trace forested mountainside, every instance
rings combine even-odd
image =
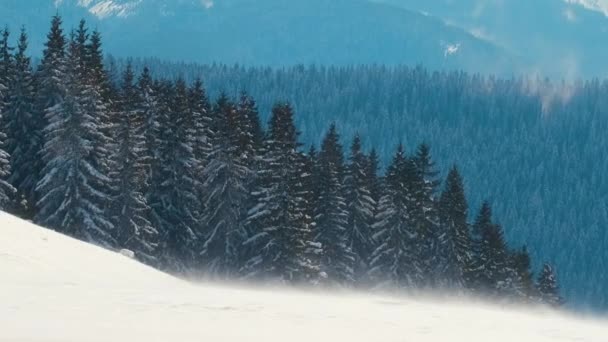
[[[475,37],[465,30],[445,24],[443,21],[401,8],[362,0],[319,0],[297,1],[271,0],[226,0],[202,2],[198,0],[89,1],[67,0],[2,0],[0,6],[1,20],[16,30],[23,24],[33,33],[32,51],[41,51],[49,17],[59,11],[70,23],[67,28],[72,28],[82,16],[104,33],[106,51],[118,56],[129,57],[156,57],[177,61],[239,63],[280,66],[301,63],[341,64],[341,65],[366,63],[409,64],[423,63],[435,69],[458,69],[509,74],[519,69],[521,60],[518,54],[510,53],[492,43]]]
[[[387,170],[381,173],[378,153],[362,147],[363,134],[354,136],[346,153],[338,127],[325,119],[328,128],[318,148],[302,146],[291,105],[280,100],[273,106],[267,128],[262,127],[255,99],[244,92],[234,99],[223,93],[211,102],[201,81],[153,77],[146,67],[137,77],[128,64],[116,83],[103,64],[100,33],[89,32],[84,21],[66,37],[60,17],[54,16],[40,65],[33,71],[27,51],[27,34],[22,30],[15,50],[9,45],[8,32],[3,32],[0,48],[3,128],[0,143],[0,205],[6,210],[73,237],[113,249],[130,249],[140,261],[182,276],[200,275],[221,279],[236,278],[317,286],[370,287],[403,290],[426,289],[471,293],[482,296],[554,305],[562,304],[554,268],[545,263],[535,281],[527,247],[508,243],[487,202],[483,203],[472,221],[459,167],[453,165],[442,183],[429,148],[425,143],[406,153],[403,144],[395,144]]]
[[[156,76],[172,78],[182,75],[202,75],[211,97],[215,98],[222,90],[233,96],[245,88],[258,102],[263,123],[267,120],[273,104],[277,99],[289,101],[295,109],[297,126],[302,130],[302,142],[320,144],[329,122],[335,121],[347,145],[356,132],[360,133],[367,148],[374,146],[385,166],[390,162],[396,144],[402,142],[410,154],[418,142],[426,142],[431,145],[438,164],[445,173],[454,161],[459,165],[466,181],[467,194],[474,212],[485,198],[490,200],[510,240],[518,245],[527,244],[534,260],[550,259],[557,263],[565,295],[582,306],[607,307],[606,276],[608,232],[608,179],[602,174],[608,169],[606,132],[608,128],[608,84],[600,80],[576,83],[551,82],[545,79],[503,79],[459,72],[433,72],[423,67],[394,67],[377,66],[343,67],[304,66],[282,69],[166,63],[155,60],[132,60],[136,70],[147,64]],[[108,64],[119,71],[124,65],[124,61],[117,60]]]
[[[373,0],[379,2],[392,4],[413,11],[419,11],[440,19],[449,24],[463,29],[482,39],[502,47],[511,52],[527,57],[528,65],[528,72],[536,72],[561,78],[573,79],[577,77],[608,77],[608,67],[605,62],[608,51],[608,47],[596,42],[608,40],[608,2],[601,0],[510,0],[506,1],[452,0]]]
[[[311,0],[305,1],[259,0],[4,0],[0,2],[0,13],[4,22],[17,29],[24,24],[32,34],[32,50],[38,55],[42,50],[48,17],[59,11],[71,27],[82,17],[105,33],[106,51],[121,57],[149,57],[207,63],[220,61],[227,64],[244,63],[251,65],[289,66],[298,63],[319,63],[335,65],[374,63],[398,65],[421,63],[433,70],[460,70],[504,75],[536,73],[571,80],[581,77],[608,77],[607,59],[608,48],[598,42],[608,40],[608,6],[600,1],[578,0],[514,0],[504,1],[458,0]]]

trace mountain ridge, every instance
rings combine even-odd
[[[176,61],[277,66],[300,64],[325,64],[342,65],[365,64],[423,64],[433,69],[460,69],[475,72],[509,74],[520,67],[518,57],[487,41],[475,37],[465,30],[447,25],[440,20],[390,5],[354,0],[318,0],[290,3],[278,0],[249,1],[245,0],[204,1],[184,0],[177,1],[168,6],[165,1],[137,0],[117,1],[105,0],[64,0],[57,2],[50,0],[34,0],[41,4],[34,15],[17,0],[9,0],[0,4],[0,11],[13,14],[6,18],[14,32],[24,22],[30,33],[34,50],[40,51],[50,16],[58,12],[63,16],[68,29],[75,26],[80,17],[86,18],[91,27],[99,28],[106,38],[105,52],[122,57],[156,57]]]

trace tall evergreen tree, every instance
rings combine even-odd
[[[14,59],[14,65],[8,98],[9,102],[5,112],[6,130],[8,136],[7,151],[11,156],[11,163],[12,171],[9,181],[17,190],[13,211],[19,216],[28,219],[33,218],[36,199],[35,188],[42,167],[39,156],[39,152],[42,146],[42,130],[44,122],[34,106],[35,98],[34,82],[30,59],[27,55],[28,39],[26,32],[22,29],[17,50]]]
[[[211,106],[202,82],[200,79],[196,79],[189,90],[189,106],[194,123],[195,139],[193,149],[194,155],[198,165],[197,176],[202,178],[204,169],[209,159],[209,155],[211,151],[213,141],[213,134],[212,127],[213,115]]]
[[[376,247],[372,254],[370,264],[370,277],[382,286],[399,287],[411,287],[418,283],[418,276],[420,272],[415,247],[416,233],[411,225],[410,214],[408,210],[409,194],[404,173],[410,162],[406,156],[402,145],[399,146],[387,171],[383,195],[380,200],[375,222],[373,226]]]
[[[95,115],[97,108],[92,108],[88,88],[83,82],[84,72],[81,68],[81,56],[78,44],[74,36],[70,42],[67,61],[56,66],[60,71],[56,73],[63,76],[56,84],[59,95],[54,100],[59,102],[46,110],[46,117],[48,124],[44,129],[45,143],[42,151],[45,164],[43,175],[36,188],[39,193],[38,210],[36,221],[41,224],[81,239],[109,247],[115,246],[113,224],[108,218],[106,210],[100,204],[107,200],[107,194],[99,191],[98,186],[110,180],[96,168],[97,163],[95,147],[101,137],[99,120]]]
[[[526,245],[519,250],[512,252],[510,256],[510,267],[513,271],[513,286],[514,294],[520,298],[527,301],[533,298],[535,294],[533,275],[531,269],[531,260]]]
[[[1,130],[0,132],[0,210],[4,211],[10,208],[11,199],[16,190],[12,186],[7,180],[10,175],[10,156],[3,148],[5,144],[6,136]],[[2,114],[0,111],[0,119],[2,119]]]
[[[10,32],[7,26],[4,29],[0,30],[0,111],[4,110],[8,99],[8,91],[12,76],[13,68],[13,59],[12,48],[9,44]]]
[[[447,263],[440,251],[443,247],[441,243],[445,243],[445,239],[439,226],[439,218],[437,198],[437,194],[440,184],[439,175],[434,162],[431,157],[430,148],[427,144],[421,144],[418,148],[413,158],[418,174],[418,180],[422,181],[421,187],[417,193],[417,206],[419,210],[419,215],[417,224],[420,229],[422,244],[420,251],[421,262],[426,284],[435,287],[441,286],[441,270]]]
[[[149,204],[152,209],[152,222],[161,235],[160,256],[163,267],[174,272],[190,272],[196,265],[197,258],[196,253],[197,232],[200,225],[200,202],[196,192],[199,182],[194,175],[197,167],[193,149],[194,139],[194,123],[188,104],[188,93],[186,83],[180,78],[174,86],[169,82],[164,81],[159,90],[163,99],[159,104],[159,123],[160,131],[157,137],[158,162],[153,164],[157,169],[152,172],[153,176]]]
[[[10,48],[8,44],[9,32],[7,28],[0,31],[0,112],[0,122],[4,122],[4,113],[6,106],[6,100],[8,91],[8,87],[11,80],[12,64]],[[0,129],[0,210],[5,210],[10,209],[11,200],[15,191],[8,181],[11,170],[10,162],[11,156],[5,150],[7,137],[4,130]]]
[[[85,64],[89,70],[90,76],[98,86],[103,101],[111,108],[116,96],[117,91],[112,83],[108,74],[109,72],[105,69],[101,34],[98,30],[94,30],[90,35],[88,41],[84,44]],[[102,121],[109,119],[105,117],[103,117]]]
[[[119,114],[117,118],[115,138],[118,146],[117,152],[113,157],[113,169],[110,176],[115,187],[114,191],[116,195],[112,200],[112,218],[117,231],[116,238],[118,247],[132,250],[138,259],[153,265],[156,261],[155,251],[158,243],[158,232],[151,224],[149,219],[150,210],[144,195],[147,180],[146,175],[146,163],[144,127],[145,118],[142,109],[140,95],[134,83],[134,75],[130,64],[124,73],[119,104]]]
[[[346,205],[344,182],[345,170],[343,152],[336,126],[332,124],[322,143],[321,150],[319,154],[318,173],[319,190],[315,213],[316,231],[315,241],[321,244],[322,252],[320,264],[322,272],[326,274],[330,283],[349,285],[354,281],[354,266],[355,258],[347,239],[348,213]]]
[[[144,160],[145,165],[146,179],[144,193],[148,201],[151,188],[151,183],[154,178],[152,171],[160,170],[157,164],[159,162],[158,147],[158,141],[160,130],[159,115],[160,106],[157,92],[157,88],[148,68],[145,67],[137,82],[138,96],[139,99],[138,108],[143,118],[142,129],[144,140],[143,152],[146,158]]]
[[[239,268],[242,257],[240,247],[246,236],[244,222],[246,214],[247,182],[252,173],[246,165],[239,150],[240,129],[239,124],[239,115],[236,106],[223,94],[218,100],[214,110],[215,123],[211,143],[211,150],[203,172],[203,210],[202,224],[203,230],[200,237],[199,253],[203,268],[208,274],[219,277],[232,276]]]
[[[479,291],[492,295],[496,295],[500,292],[506,292],[507,288],[511,286],[511,281],[508,269],[510,266],[502,229],[492,221],[492,212],[489,202],[485,201],[483,204],[473,226],[473,231],[475,236],[479,236],[479,240],[473,240],[474,260],[473,283]]]
[[[63,32],[62,25],[62,18],[57,15],[52,18],[50,30],[48,34],[42,59],[36,74],[37,92],[37,97],[36,106],[37,116],[41,118],[43,131],[48,124],[47,117],[47,113],[56,109],[55,107],[63,102],[65,95],[65,89],[66,69],[67,65],[66,56],[66,38]],[[45,162],[41,154],[38,158]]]
[[[13,52],[14,48],[10,45],[9,41],[10,35],[10,31],[8,27],[3,28],[5,29],[0,30],[0,82],[2,82],[3,88],[3,94],[2,101],[6,101],[6,97],[8,96],[7,91],[12,79],[13,67]]]
[[[381,192],[382,184],[379,173],[380,167],[380,162],[379,157],[375,148],[373,148],[367,157],[366,168],[367,169],[366,173],[368,186],[370,193],[371,198],[373,199],[377,206],[379,202]]]
[[[450,171],[446,180],[445,188],[440,197],[439,204],[439,208],[440,228],[445,237],[442,247],[440,251],[445,257],[448,262],[445,266],[443,274],[445,275],[444,283],[449,287],[460,287],[468,288],[472,286],[473,280],[473,258],[471,242],[471,238],[467,221],[468,206],[465,195],[463,182],[458,170],[455,165]]]
[[[347,170],[347,176],[345,181],[346,193],[346,202],[348,210],[347,239],[347,243],[353,252],[355,259],[353,267],[355,272],[355,278],[359,281],[366,271],[371,253],[374,248],[372,238],[371,225],[373,224],[376,205],[375,201],[372,197],[371,182],[368,174],[371,170],[367,164],[369,162],[362,150],[360,136],[357,134],[353,140],[351,147],[350,160]]]
[[[294,187],[295,189],[296,197],[301,198],[299,209],[302,213],[297,227],[301,227],[300,240],[305,242],[299,246],[303,245],[304,249],[299,251],[301,263],[300,272],[300,279],[308,284],[317,285],[321,282],[320,265],[323,250],[321,244],[314,241],[314,236],[317,224],[315,220],[315,208],[319,193],[318,170],[318,155],[313,144],[306,154],[301,154],[302,162],[297,164],[298,168],[296,171],[298,177]]]
[[[90,138],[93,144],[93,152],[90,158],[91,163],[100,174],[99,182],[94,185],[100,193],[106,195],[100,197],[99,206],[109,213],[111,205],[110,200],[113,194],[112,182],[109,178],[110,171],[115,168],[112,156],[117,153],[117,147],[115,133],[117,120],[112,117],[119,111],[113,100],[105,96],[108,91],[102,54],[100,36],[97,32],[94,36],[95,40],[91,42],[89,40],[90,36],[84,20],[81,20],[75,35],[76,50],[80,57],[79,62],[81,68],[80,79],[83,89],[82,97],[80,101],[85,111],[95,119],[97,127],[94,134]],[[110,219],[109,214],[106,219]]]
[[[255,100],[245,92],[242,92],[237,108],[238,116],[239,120],[238,124],[240,128],[239,131],[239,149],[241,156],[245,161],[248,166],[252,166],[255,162],[256,158],[260,155],[263,141],[263,133]]]
[[[536,285],[538,293],[539,293],[541,302],[553,306],[559,306],[563,304],[563,300],[559,293],[559,287],[557,282],[556,275],[554,271],[552,266],[548,264],[544,264],[540,274]]]
[[[253,191],[254,203],[248,213],[247,226],[250,236],[244,246],[250,251],[243,271],[246,277],[268,278],[286,282],[312,282],[316,281],[314,261],[309,257],[310,249],[314,247],[312,243],[312,220],[309,209],[311,195],[310,180],[310,165],[298,151],[299,146],[298,135],[293,119],[293,112],[289,104],[276,104],[273,109],[269,125],[268,135],[264,143],[264,151],[259,166],[258,177]]]

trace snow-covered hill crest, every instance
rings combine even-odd
[[[324,295],[286,291],[266,291],[214,285],[194,285],[171,277],[140,264],[122,255],[80,242],[0,213],[0,273],[2,277],[0,300],[1,341],[35,341],[148,341],[351,341],[488,341],[602,341],[608,334],[607,322],[588,322],[550,312],[528,312],[508,310],[479,304],[447,303],[366,295],[343,294]]]
[[[137,8],[141,4],[143,0],[73,0],[75,4],[88,10],[92,14],[101,19],[113,16],[118,17],[127,17],[135,12]],[[58,8],[66,3],[66,0],[55,0],[55,6]]]

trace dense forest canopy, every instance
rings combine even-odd
[[[598,253],[607,242],[606,185],[600,174],[606,123],[604,99],[608,86],[597,81],[571,86],[517,79],[504,80],[463,73],[432,73],[421,67],[299,67],[276,69],[186,65],[149,61],[103,60],[100,33],[88,31],[84,23],[67,35],[62,31],[60,18],[55,16],[41,62],[34,72],[27,51],[27,35],[23,32],[14,51],[6,33],[0,45],[4,131],[0,168],[3,207],[53,229],[111,248],[130,248],[143,261],[177,273],[203,272],[219,277],[272,278],[280,281],[346,285],[381,284],[394,287],[466,289],[493,296],[521,298],[559,304],[554,268],[543,261],[555,262],[567,297],[577,305],[604,305],[604,256]],[[539,279],[533,284],[529,257],[537,264]]]
[[[422,67],[392,67],[377,65],[344,67],[298,66],[287,68],[255,68],[242,66],[182,64],[150,59],[131,61],[138,70],[147,65],[157,75],[168,78],[203,76],[211,98],[223,91],[235,95],[244,88],[257,100],[264,123],[276,98],[289,101],[297,112],[296,121],[304,142],[318,144],[327,130],[327,122],[336,122],[346,144],[358,131],[366,148],[375,147],[385,167],[392,157],[395,144],[402,142],[411,153],[418,142],[429,142],[438,164],[444,172],[454,163],[458,163],[464,176],[467,194],[474,212],[484,199],[490,199],[508,238],[516,244],[528,244],[534,260],[550,259],[558,265],[564,293],[582,307],[605,308],[608,303],[606,294],[608,253],[608,180],[604,175],[608,162],[605,156],[608,149],[608,82],[598,79],[576,82],[552,81],[535,77],[506,79],[460,72],[434,72]],[[127,61],[109,58],[109,65],[121,70]]]

